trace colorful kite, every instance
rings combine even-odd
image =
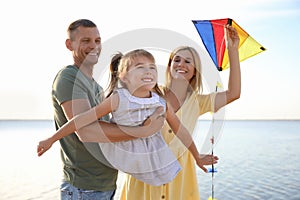
[[[201,38],[203,43],[214,63],[219,71],[225,70],[225,69],[229,68],[229,63],[228,54],[225,42],[224,31],[224,25],[228,24],[232,25],[237,31],[239,35],[240,39],[239,53],[240,61],[242,61],[257,54],[266,50],[266,49],[255,40],[244,30],[233,20],[229,18],[223,18],[225,19],[205,20],[192,20]]]
[[[233,20],[229,18],[223,18],[225,19],[205,20],[192,20],[205,47],[216,67],[220,71],[224,70],[229,68],[229,63],[228,52],[226,47],[225,38],[224,26],[228,24],[232,26],[237,30],[240,39],[239,50],[238,48],[240,61],[243,61],[253,56],[266,50],[266,49],[255,40]],[[211,195],[207,200],[218,200],[214,196],[214,173],[218,171],[214,168],[214,164],[212,164],[212,168],[208,171],[212,174],[212,188]],[[212,128],[212,135],[211,139],[212,149],[212,154],[213,156],[214,142],[214,132]],[[212,122],[212,127],[214,127],[214,116]],[[216,87],[216,91],[217,93],[218,83]]]

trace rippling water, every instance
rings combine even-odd
[[[217,166],[218,171],[214,177],[214,188],[215,198],[220,199],[232,200],[237,199],[249,200],[268,199],[287,199],[300,200],[300,121],[226,121],[223,129],[221,138],[214,151],[215,154],[219,156],[220,160]],[[211,192],[211,175],[204,174],[199,171],[198,176],[200,190],[202,199],[207,199]]]
[[[219,200],[233,200],[237,199],[248,200],[268,199],[275,200],[279,199],[300,200],[300,121],[226,121],[222,130],[220,139],[213,152],[221,159],[216,167],[218,171],[214,176],[214,191],[215,197]],[[1,183],[0,192],[0,199],[32,200],[37,199],[59,199],[59,192],[58,188],[61,178],[61,163],[59,157],[59,143],[55,144],[52,149],[40,158],[36,157],[36,146],[38,141],[53,132],[54,129],[52,121],[0,121],[0,133],[1,137],[0,144],[1,165],[0,178]],[[199,187],[202,200],[207,199],[211,194],[211,174],[206,174],[199,170],[198,173]],[[200,121],[198,134],[204,134],[211,123],[207,121]],[[200,139],[195,138],[197,143]]]

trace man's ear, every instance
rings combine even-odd
[[[66,39],[65,44],[67,48],[71,51],[73,51],[73,49],[72,44],[70,39]]]

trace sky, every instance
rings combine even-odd
[[[213,0],[207,1],[192,0],[188,1],[161,1],[156,0],[148,1],[133,0],[129,1],[110,1],[88,0],[84,1],[72,0],[59,1],[17,0],[10,1],[1,1],[0,5],[1,29],[0,33],[1,41],[0,54],[1,58],[0,89],[0,119],[52,119],[51,86],[56,73],[64,66],[73,63],[71,53],[65,48],[66,30],[69,24],[77,19],[84,18],[90,19],[96,23],[99,29],[103,43],[110,44],[109,41],[121,34],[135,30],[148,28],[172,31],[176,34],[182,34],[201,46],[201,41],[191,20],[231,18],[268,50],[241,63],[242,83],[242,98],[225,107],[225,119],[300,119],[300,105],[299,85],[300,65],[298,61],[300,54],[300,3],[296,0],[248,0],[238,1],[234,0],[220,1]],[[228,78],[228,70],[218,73],[225,90]],[[160,65],[166,65],[168,57],[161,51],[156,61]],[[205,67],[213,69],[209,61],[204,61]],[[205,55],[204,48],[200,54]]]

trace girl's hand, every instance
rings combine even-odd
[[[205,165],[209,165],[216,164],[218,160],[218,157],[217,156],[209,155],[201,154],[197,157],[199,158],[196,158],[196,162],[199,168],[200,168],[205,172],[207,173],[209,171],[203,166]]]
[[[225,35],[226,45],[228,49],[231,48],[237,48],[239,47],[239,43],[240,39],[238,35],[237,30],[233,27],[229,25],[226,25],[225,28]]]
[[[48,149],[50,149],[53,143],[50,138],[39,142],[39,146],[38,144],[37,149],[38,156],[40,156],[44,154]]]

